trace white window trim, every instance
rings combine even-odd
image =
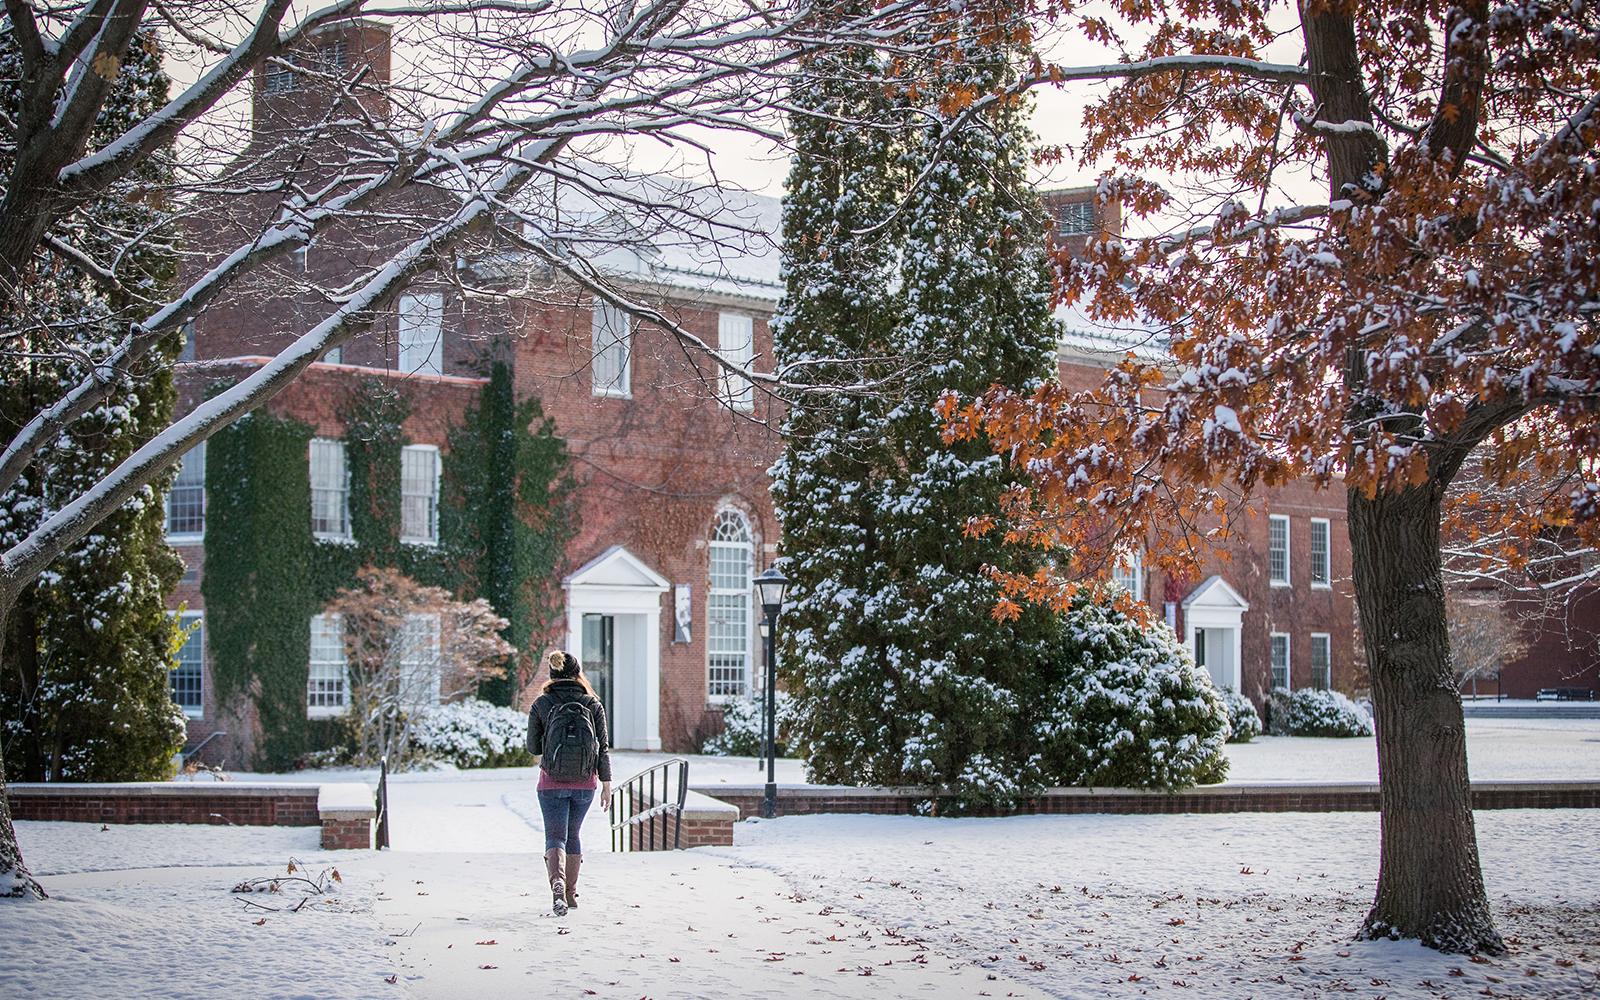
[[[198,621],[200,626],[197,632],[201,645],[200,674],[201,707],[180,706],[188,720],[204,720],[204,704],[206,687],[205,666],[205,625],[203,612],[195,612],[168,610],[168,615],[176,620],[181,627],[187,628],[191,623]]]
[[[1129,592],[1133,598],[1140,601],[1144,600],[1144,594],[1146,583],[1145,569],[1143,563],[1143,550],[1130,552],[1125,558],[1119,560],[1112,573],[1112,582],[1121,585],[1116,575],[1117,571],[1126,568],[1131,569],[1133,578],[1133,589]]]
[[[402,543],[426,547],[436,547],[439,543],[439,512],[441,493],[441,475],[442,459],[439,448],[433,445],[406,445],[401,447],[402,457],[402,532],[399,539]],[[434,456],[429,532],[428,536],[409,536],[404,533],[404,502],[405,498],[403,469],[404,455],[407,450],[432,452]]]
[[[1317,680],[1316,673],[1317,667],[1315,653],[1319,640],[1323,642],[1328,654],[1326,667],[1327,671],[1327,690],[1332,690],[1332,657],[1331,634],[1323,632],[1311,632],[1310,637],[1310,647],[1309,666],[1311,673],[1311,688],[1317,688]]]
[[[1268,557],[1269,587],[1290,587],[1292,583],[1292,525],[1291,518],[1287,515],[1269,515]],[[1284,524],[1284,577],[1280,580],[1272,575],[1272,542],[1271,525],[1280,521]]]
[[[402,295],[397,303],[396,350],[396,367],[399,373],[406,376],[439,376],[443,374],[443,351],[445,301],[441,292],[417,292]],[[437,323],[421,329],[432,334],[432,340],[412,344],[411,353],[422,355],[422,363],[413,366],[414,357],[408,360],[405,333],[408,319],[417,309],[421,309],[421,317]]]
[[[308,681],[305,693],[307,718],[312,719],[337,717],[348,712],[350,701],[350,684],[347,655],[343,650],[343,634],[341,625],[339,635],[341,646],[341,657],[345,668],[345,672],[341,705],[310,705],[309,671],[313,662],[310,657],[314,642],[314,634],[310,645],[308,643]],[[312,615],[313,624],[317,618],[329,617],[339,621],[340,615],[319,615]]]
[[[1272,690],[1292,691],[1292,637],[1290,633],[1276,632],[1269,632],[1269,684]],[[1284,639],[1284,676],[1285,682],[1281,687],[1275,684],[1275,669],[1272,660],[1272,653],[1273,641],[1278,638]]]
[[[595,299],[591,307],[591,384],[592,396],[601,397],[631,399],[632,343],[635,331],[632,315],[624,310],[600,299]],[[612,383],[598,383],[599,372],[595,364],[598,353],[598,335],[601,329],[602,320],[608,313],[621,316],[627,330],[619,342],[623,345],[620,377]]]
[[[718,349],[730,361],[735,361],[748,370],[753,369],[755,329],[754,317],[749,314],[725,311],[718,314]],[[719,396],[733,410],[743,412],[754,411],[754,384],[749,378],[722,370],[718,372]],[[740,355],[730,354],[730,344],[724,339],[729,333],[728,324],[729,320],[741,322],[741,333],[748,332],[748,342],[740,346]]]
[[[170,520],[170,509],[171,489],[163,499],[163,528],[166,541],[172,545],[186,545],[203,544],[205,536],[204,528],[199,532],[169,532],[165,530]],[[180,471],[182,461],[198,449],[204,458],[207,441],[203,440],[192,447],[180,460]],[[202,523],[205,518],[206,506],[209,500],[202,477],[200,488],[202,508]]]
[[[1308,558],[1311,571],[1311,589],[1326,590],[1332,589],[1331,559],[1332,543],[1331,520],[1327,518],[1313,518],[1309,519],[1312,526],[1310,538],[1314,540],[1316,525],[1322,525],[1325,532],[1324,558],[1326,562],[1325,571],[1325,580],[1317,581],[1315,577],[1316,571],[1315,546],[1308,543]]]
[[[713,538],[707,538],[707,569],[705,643],[705,670],[707,701],[708,705],[724,705],[740,698],[752,696],[756,692],[757,618],[758,614],[752,589],[749,585],[741,590],[712,587],[710,576],[710,554],[718,544],[730,546],[740,543],[718,541]],[[742,594],[746,601],[748,634],[746,638],[743,692],[736,694],[711,694],[711,622],[712,596]],[[728,507],[719,510],[712,520],[712,536],[725,515],[730,513],[740,518],[748,535],[749,573],[752,584],[755,575],[757,546],[753,526],[748,515],[736,508]]]
[[[402,658],[393,666],[401,671],[403,684],[416,679],[414,675],[407,677],[404,672],[407,667],[427,669],[426,692],[402,690],[404,695],[424,694],[420,699],[408,701],[407,706],[413,710],[437,705],[441,702],[443,689],[442,662],[442,620],[439,614],[407,613],[401,628],[406,630],[414,623],[423,623],[429,647],[425,660]]]
[[[347,449],[343,440],[317,437],[312,439],[307,452],[308,468],[312,462],[311,451],[317,443],[339,444],[344,474],[344,483],[342,489],[343,520],[344,532],[313,531],[314,537],[319,540],[334,541],[349,541],[354,537],[349,505],[350,491],[350,473]],[[315,492],[318,487],[313,479],[311,486],[313,496],[312,507],[307,515],[315,517]]]

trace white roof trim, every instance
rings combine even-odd
[[[1212,575],[1195,587],[1181,603],[1186,610],[1192,606],[1223,608],[1235,608],[1241,611],[1249,610],[1249,606],[1239,593],[1219,575]]]
[[[563,580],[563,588],[584,587],[633,588],[661,593],[669,589],[671,583],[620,544],[609,548]]]

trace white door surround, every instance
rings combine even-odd
[[[582,623],[584,614],[603,614],[615,618],[613,691],[614,731],[611,742],[618,749],[659,751],[661,599],[671,584],[622,546],[613,546],[567,577],[563,583],[567,606],[567,650],[577,653],[582,640]]]
[[[1212,575],[1202,582],[1182,602],[1185,629],[1184,636],[1186,646],[1192,653],[1196,651],[1196,631],[1203,632],[1205,644],[1205,667],[1218,687],[1226,687],[1242,694],[1242,615],[1250,606],[1220,575]]]

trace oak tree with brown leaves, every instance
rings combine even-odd
[[[1527,468],[1570,485],[1519,511],[1528,524],[1559,527],[1591,546],[1600,532],[1600,486],[1593,465],[1600,434],[1600,168],[1600,13],[1594,4],[1308,0],[1289,10],[1261,1],[1115,3],[1106,17],[1066,4],[1057,12],[1126,56],[1111,66],[1039,67],[1040,80],[1107,82],[1108,88],[1088,110],[1081,160],[1114,162],[1099,191],[1140,222],[1138,239],[1104,233],[1081,259],[1063,259],[1059,295],[1102,320],[1139,323],[1165,342],[1170,364],[1128,358],[1085,394],[1054,385],[1028,395],[997,391],[975,406],[946,405],[953,437],[981,434],[1032,474],[995,519],[1012,541],[1063,549],[1056,576],[1001,577],[1003,615],[1029,600],[1063,602],[1126,536],[1161,535],[1152,559],[1172,565],[1188,557],[1174,527],[1212,520],[1226,531],[1233,495],[1304,478],[1346,493],[1355,587],[1377,721],[1382,807],[1380,877],[1363,936],[1416,938],[1440,950],[1503,951],[1483,887],[1471,808],[1463,719],[1447,632],[1440,548],[1446,491],[1466,466],[1493,483]]]

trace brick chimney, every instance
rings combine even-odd
[[[1040,192],[1040,197],[1055,224],[1053,240],[1057,246],[1063,246],[1075,256],[1082,256],[1090,240],[1101,235],[1122,235],[1120,203],[1114,200],[1102,206],[1096,203],[1097,186],[1091,186],[1052,189]]]
[[[387,91],[391,76],[391,39],[389,26],[365,20],[337,23],[312,34],[305,44],[288,55],[289,67],[274,61],[260,66],[254,75],[253,128],[258,135],[301,127],[326,117],[341,84],[311,73],[324,74],[345,83],[363,69],[367,70],[355,88],[357,102],[369,116],[387,121],[390,109]]]

